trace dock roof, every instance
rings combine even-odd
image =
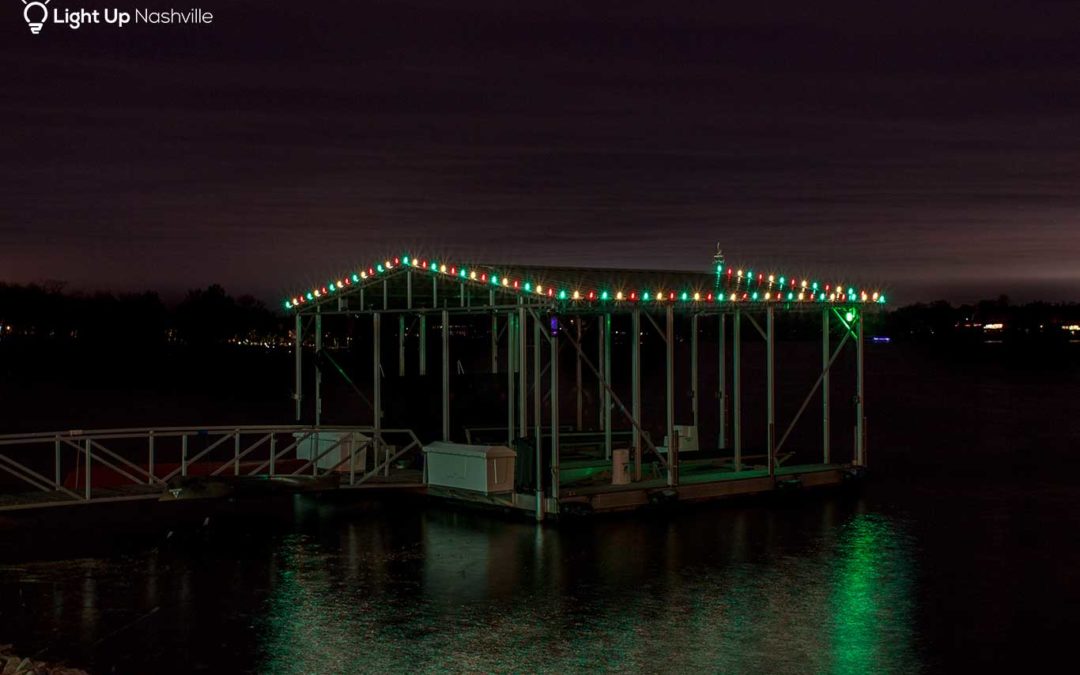
[[[884,305],[887,299],[881,289],[858,286],[848,282],[785,274],[777,271],[747,268],[716,262],[709,272],[675,271],[671,270],[590,268],[481,263],[469,264],[439,258],[403,254],[386,257],[345,273],[321,285],[298,292],[283,301],[286,311],[301,311],[356,292],[375,283],[409,272],[423,274],[443,283],[456,284],[472,293],[487,290],[529,299],[531,305],[548,305],[555,311],[597,309],[605,305],[616,311],[629,309],[635,306],[656,306],[674,302],[676,307],[697,310],[711,307],[748,306],[754,307],[779,306],[790,310],[811,308],[816,305],[831,304]]]

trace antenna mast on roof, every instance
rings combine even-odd
[[[725,259],[719,242],[717,242],[716,251],[713,257],[715,272],[716,270],[716,278],[715,285],[716,289],[720,289],[722,277],[721,276]]]

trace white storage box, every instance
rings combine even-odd
[[[350,468],[348,460],[351,452],[355,452],[354,461],[357,470],[364,470],[366,463],[368,436],[357,432],[343,432],[321,431],[316,434],[309,434],[305,432],[294,432],[293,437],[300,439],[296,449],[297,459],[309,460],[325,452],[323,456],[316,462],[319,469],[328,470],[336,466],[338,471],[348,472]],[[336,447],[331,447],[340,442]]]
[[[458,444],[445,442],[435,442],[424,447],[428,485],[446,487],[479,492],[487,494],[513,491],[516,453],[508,447]]]

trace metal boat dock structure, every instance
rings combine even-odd
[[[278,482],[289,476],[334,476],[334,489],[397,490],[517,510],[541,520],[552,515],[626,510],[659,503],[696,501],[766,493],[787,488],[840,485],[867,466],[867,420],[864,377],[866,315],[885,305],[882,292],[810,277],[728,266],[718,252],[707,272],[469,264],[423,255],[392,255],[285,300],[284,307],[294,318],[294,425],[55,432],[0,437],[0,469],[38,490],[37,498],[0,499],[0,509],[158,497],[183,478],[263,477]],[[511,448],[516,462],[511,487],[463,488],[429,475],[426,451],[479,457],[473,466],[462,458],[461,473],[494,467],[483,448]],[[820,347],[811,351],[810,378],[798,387],[777,384],[778,335],[786,322],[818,326]],[[818,418],[816,440],[792,432]],[[840,382],[838,362],[846,353],[852,381]],[[832,422],[839,412],[852,424],[837,430]],[[784,401],[789,414],[778,420],[778,400]],[[326,424],[327,414],[349,424]],[[105,472],[110,488],[97,480]]]

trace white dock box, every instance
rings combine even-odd
[[[426,462],[427,484],[432,485],[474,491],[487,494],[513,491],[516,454],[514,450],[504,446],[469,445],[445,442],[434,442],[424,448]]]

